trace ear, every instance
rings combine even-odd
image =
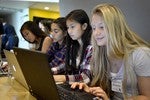
[[[87,23],[85,23],[82,25],[82,29],[85,30],[87,27]]]

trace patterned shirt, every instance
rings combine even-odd
[[[65,44],[59,45],[58,42],[54,42],[50,47],[47,53],[49,62],[49,66],[50,66],[53,73],[54,74],[58,74],[63,73],[65,69],[64,70],[65,64],[65,59],[66,49],[66,45]]]
[[[92,75],[91,76],[90,66],[90,62],[92,55],[92,47],[90,44],[86,49],[84,59],[82,63],[80,65],[79,74],[71,75],[66,75],[66,81],[67,83],[78,82],[83,82],[88,84],[89,83],[90,83]]]

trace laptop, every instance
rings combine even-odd
[[[16,48],[12,49],[14,50],[14,53],[17,59],[18,63],[20,66],[24,76],[29,88],[30,93],[39,100],[86,100],[91,100],[95,97],[94,96],[82,91],[76,91],[70,88],[70,85],[66,84],[56,84],[54,80],[53,75],[49,66],[48,58],[46,54],[38,51],[34,51],[21,48],[14,47]],[[66,88],[67,86],[69,88]],[[65,85],[66,87],[64,87]]]
[[[39,100],[60,100],[59,98],[59,94],[58,94],[56,85],[51,72],[46,54],[37,51],[33,51],[21,48],[14,48],[14,53],[21,68],[23,74],[28,85],[30,93]]]
[[[29,90],[28,86],[25,79],[23,74],[18,63],[16,58],[13,52],[12,52],[8,50],[4,50],[6,49],[3,50],[6,57],[6,59],[8,63],[8,65],[11,71],[12,76],[14,77],[16,81],[22,85],[25,89]]]

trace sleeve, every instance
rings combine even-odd
[[[10,36],[15,34],[15,31],[13,26],[9,25],[7,26],[5,32],[6,30],[6,34],[8,34]]]
[[[63,72],[65,69],[64,70],[65,64],[64,65],[65,62],[65,58],[66,50],[66,46],[63,46],[65,47],[60,50],[61,51],[56,52],[53,59],[49,64],[52,69],[52,71],[55,75],[56,74]]]
[[[9,36],[5,47],[8,51],[9,50],[13,49],[15,40],[15,38],[12,34],[11,36]]]
[[[133,59],[134,69],[137,75],[140,76],[150,76],[150,49],[148,48],[145,49],[141,48],[139,49],[134,51],[133,54]]]
[[[61,63],[61,64],[55,67],[51,68],[52,73],[55,74],[63,73],[65,70],[65,63]]]
[[[51,61],[54,57],[54,51],[55,47],[54,49],[55,45],[54,42],[49,48],[47,53],[48,57],[48,61],[51,62]]]
[[[86,55],[84,60],[80,66],[80,69],[79,74],[71,75],[66,75],[66,80],[68,83],[77,82],[83,82],[87,84],[89,84],[92,78],[91,72],[90,69],[90,62],[92,55],[92,47],[90,46],[88,46],[88,49],[86,51]]]

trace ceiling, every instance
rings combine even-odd
[[[10,0],[12,1],[8,0],[0,0],[0,16],[3,16],[17,12],[17,11],[21,11],[22,9],[29,8],[42,9],[43,11],[45,6],[46,6],[50,8],[49,11],[54,11],[59,12],[59,3],[57,2],[48,2],[52,0]],[[57,1],[59,0],[55,0]]]

